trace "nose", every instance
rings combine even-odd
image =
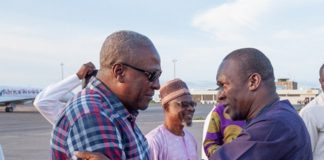
[[[218,91],[218,95],[217,99],[218,101],[222,101],[225,100],[226,97],[223,89],[221,89]]]
[[[155,91],[156,90],[160,89],[160,85],[159,78],[158,78],[152,82],[152,87]]]
[[[195,106],[189,105],[186,109],[189,111],[194,113],[195,111]]]
[[[188,108],[190,112],[191,111],[193,114],[195,111],[195,110],[194,106],[192,106]]]

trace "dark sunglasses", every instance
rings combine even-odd
[[[198,105],[197,104],[195,101],[182,101],[178,102],[174,102],[176,103],[183,108],[188,108],[190,106],[194,107]]]
[[[162,72],[163,71],[157,70],[152,72],[141,69],[125,63],[121,63],[121,64],[131,68],[138,71],[143,73],[147,76],[148,80],[148,81],[153,82],[159,78]]]

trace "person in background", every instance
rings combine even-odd
[[[213,160],[220,159],[248,159],[277,160],[281,159],[290,160],[301,159],[305,160],[312,159],[311,143],[307,130],[303,121],[294,108],[288,100],[280,100],[275,88],[273,68],[269,59],[259,50],[252,48],[243,48],[234,51],[227,55],[223,60],[218,70],[216,78],[219,88],[219,93],[218,98],[222,100],[225,107],[232,120],[246,120],[247,123],[238,137],[230,143],[224,144],[215,152],[209,158]]]
[[[207,160],[208,158],[205,152],[204,145],[203,146],[206,136],[210,121],[212,113],[215,109],[217,107],[217,103],[210,111],[206,117],[204,121],[203,129],[202,138],[201,154],[201,160]]]
[[[323,119],[324,111],[324,64],[320,67],[319,74],[319,81],[321,86],[322,92],[315,98],[303,108],[301,109],[300,113],[299,113],[302,118],[304,121],[310,136],[312,147],[313,156],[314,160],[320,160],[324,158],[324,117]]]
[[[150,150],[150,159],[155,160],[198,160],[197,143],[194,137],[189,131],[184,128],[184,126],[191,126],[196,104],[193,100],[191,95],[185,82],[179,79],[175,79],[167,82],[161,87],[160,92],[160,96],[162,105],[164,112],[164,124],[160,125],[151,131],[146,135]]]
[[[160,57],[158,53],[150,39],[143,35],[132,31],[118,31],[108,36],[102,46],[100,54],[100,68],[96,76],[89,83],[85,89],[80,92],[68,102],[66,109],[61,113],[53,129],[51,141],[51,155],[52,159],[71,159],[76,151],[87,151],[100,153],[110,159],[149,159],[149,150],[147,141],[136,123],[136,118],[138,114],[138,110],[145,110],[152,99],[155,90],[160,88],[159,78],[161,74]]]
[[[206,133],[203,135],[205,138],[203,142],[204,152],[207,157],[209,157],[224,144],[226,144],[232,142],[241,132],[242,128],[245,124],[245,121],[232,121],[228,113],[226,113],[226,109],[222,101],[222,99],[218,99],[217,105],[216,106],[212,111],[211,116],[209,120],[209,124]]]
[[[91,74],[94,72],[95,68],[94,64],[92,62],[88,62],[88,63],[83,64],[77,72],[77,73],[70,76],[56,83],[50,85],[41,91],[36,97],[33,103],[36,109],[41,113],[43,117],[47,120],[53,125],[61,112],[65,109],[67,100],[71,99],[73,97],[72,96],[68,94],[72,94],[72,91],[81,85],[81,80],[85,78],[86,76]],[[63,98],[66,101],[62,101]]]

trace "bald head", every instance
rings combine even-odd
[[[253,73],[257,73],[261,75],[262,81],[263,81],[269,86],[267,87],[275,88],[274,79],[274,74],[272,65],[269,59],[260,51],[254,48],[241,48],[243,49],[239,49],[232,52],[223,59],[226,60],[230,60],[228,59],[234,60],[237,62],[241,69],[242,73],[240,76],[244,77],[248,77],[249,75]]]
[[[130,31],[119,31],[114,33],[113,33],[107,37],[102,46],[100,54],[100,67],[101,69],[108,68],[117,63],[124,62],[132,62],[132,64],[134,64],[139,63],[140,57],[139,59],[141,53],[139,52],[134,52],[141,48],[149,48],[157,52],[153,44],[149,38],[143,35],[136,32]]]

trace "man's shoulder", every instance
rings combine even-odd
[[[316,97],[311,101],[304,107],[302,108],[305,110],[312,110],[313,107],[324,107],[324,94],[322,93]]]
[[[102,98],[102,96],[95,91],[91,90],[81,90],[73,99],[73,100],[68,103],[67,106],[66,111],[65,109],[66,114],[68,114],[77,110],[81,113],[85,113],[93,111],[96,108],[101,106]]]
[[[319,105],[324,106],[324,93],[322,92],[306,105],[306,106],[310,106],[314,105],[318,106]]]
[[[159,126],[155,128],[145,135],[145,137],[146,137],[148,141],[155,139],[155,140],[158,139],[163,139],[164,131],[164,127],[163,125],[159,125]]]
[[[312,101],[313,103],[310,102],[310,103],[305,106],[300,110],[300,114],[301,116],[307,114],[317,114],[315,113],[319,110],[324,110],[324,104],[321,105],[313,101]]]
[[[195,137],[190,131],[185,128],[184,129],[185,135],[189,138],[196,144],[197,144],[197,141]]]
[[[104,101],[104,97],[101,94],[94,90],[88,89],[79,92],[67,105],[67,106],[63,112],[62,112],[58,121],[68,121],[71,126],[74,122],[87,115],[104,113],[108,115],[113,113],[112,108],[110,103],[106,101]]]
[[[275,135],[279,134],[286,135],[291,135],[287,137],[289,137],[298,135],[306,132],[307,131],[305,127],[304,123],[302,119],[288,101],[280,101],[280,102],[276,104],[271,108],[262,116],[255,121],[254,120],[254,124],[258,124],[262,126],[263,125],[264,130],[268,130],[274,133],[275,133]]]
[[[267,118],[274,119],[280,119],[284,117],[298,117],[297,111],[295,109],[288,100],[285,100],[277,102],[266,111],[267,113],[265,114]]]
[[[187,128],[183,128],[184,133],[190,135],[188,136],[194,137],[194,136]]]
[[[303,121],[301,119],[297,112],[289,102],[290,101],[279,101],[272,106],[268,108],[265,108],[264,112],[262,113],[250,122],[249,126],[251,126],[251,124],[257,124],[262,125],[260,124],[265,124],[270,127],[270,125],[276,126],[280,126],[280,128],[286,127],[288,128],[295,127],[293,126]]]

